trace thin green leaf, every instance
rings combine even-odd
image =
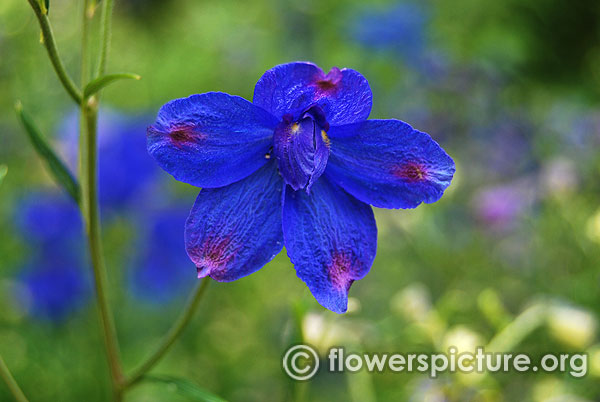
[[[180,395],[194,401],[211,402],[227,402],[223,399],[202,388],[195,383],[189,380],[170,376],[158,375],[148,375],[143,377],[146,381],[157,383],[161,383],[169,386]]]
[[[0,165],[0,185],[1,185],[8,172],[8,166],[6,165]]]
[[[17,102],[15,109],[20,120],[23,125],[34,148],[38,154],[47,165],[53,177],[60,186],[79,204],[81,191],[78,183],[65,165],[53,150],[41,133],[34,124],[32,120],[23,110],[21,103]]]
[[[130,73],[116,73],[102,76],[90,82],[84,89],[84,98],[88,98],[96,93],[108,85],[115,81],[122,79],[131,79],[140,80],[141,78],[139,75]]]

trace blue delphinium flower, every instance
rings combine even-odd
[[[33,317],[58,323],[64,320],[87,304],[91,297],[91,289],[82,252],[84,248],[82,225],[77,206],[63,194],[47,192],[39,192],[31,194],[21,201],[15,216],[17,233],[23,237],[31,248],[18,279],[21,285],[17,297],[29,315]]]
[[[170,302],[180,295],[185,295],[193,285],[189,280],[191,263],[186,253],[182,240],[181,230],[189,213],[189,208],[178,205],[141,214],[140,222],[136,222],[137,233],[143,233],[135,249],[140,251],[134,258],[130,278],[130,283],[135,297],[153,304],[162,304]]]
[[[337,313],[346,312],[348,292],[353,282],[363,278],[369,271],[376,254],[377,230],[371,206],[387,208],[414,208],[423,202],[430,203],[437,201],[449,185],[455,171],[454,162],[430,136],[398,120],[367,120],[372,106],[372,94],[367,80],[355,70],[333,68],[327,75],[313,63],[297,62],[277,66],[265,73],[256,84],[253,102],[223,93],[211,92],[171,101],[160,109],[156,122],[147,129],[148,150],[162,168],[179,180],[202,188],[185,226],[185,243],[188,254],[197,267],[198,277],[209,276],[218,281],[233,281],[257,271],[281,251],[284,244],[297,273],[321,305]]]

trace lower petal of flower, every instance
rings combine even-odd
[[[185,240],[187,253],[198,269],[198,277],[208,276],[218,281],[233,281],[257,271],[277,255],[283,247],[283,240],[281,220],[282,194],[283,182],[277,172],[274,162],[270,162],[245,179],[225,187],[214,189],[202,189],[186,223]]]
[[[298,276],[305,282],[316,299],[324,307],[337,313],[344,313],[347,309],[348,292],[353,282],[363,278],[369,271],[375,257],[377,245],[377,229],[371,207],[357,200],[323,176],[314,186],[310,195],[303,191],[294,191],[288,186],[285,190],[283,212],[283,227],[284,239],[288,255],[295,267]]]

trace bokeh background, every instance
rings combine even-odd
[[[355,68],[368,78],[374,93],[373,118],[399,118],[432,135],[457,162],[457,176],[440,202],[404,211],[377,210],[379,237],[378,255],[370,274],[351,288],[350,312],[342,316],[321,309],[298,278],[284,252],[259,272],[231,284],[211,283],[194,322],[154,372],[188,379],[215,394],[232,401],[310,400],[315,401],[504,401],[591,401],[600,399],[600,340],[598,336],[600,245],[600,4],[595,0],[508,0],[492,2],[469,0],[406,1],[268,0],[117,0],[109,72],[132,71],[144,77],[140,82],[120,82],[105,90],[100,118],[100,186],[103,230],[112,298],[125,367],[131,369],[143,359],[176,318],[197,280],[183,247],[183,223],[199,189],[173,181],[150,160],[145,151],[145,130],[162,104],[171,99],[209,91],[223,91],[251,99],[254,83],[269,67],[289,61],[312,60],[326,70],[334,66]],[[109,399],[109,383],[92,294],[90,270],[76,208],[53,183],[18,123],[12,106],[18,99],[67,161],[76,169],[77,115],[50,67],[33,14],[25,0],[0,1],[0,173],[7,173],[0,184],[0,352],[32,401],[97,401]],[[547,352],[588,353],[588,375],[577,379],[565,373],[446,374],[434,380],[423,374],[320,374],[309,383],[293,384],[281,370],[281,358],[287,345],[304,340],[324,351],[331,345],[342,345],[352,352],[437,352],[453,344],[461,351],[484,345],[497,351],[524,352],[536,358]],[[51,0],[50,14],[61,54],[71,74],[78,77],[81,1]],[[176,387],[144,382],[128,394],[127,401],[188,400]],[[10,398],[0,383],[0,401]]]

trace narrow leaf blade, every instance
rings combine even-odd
[[[123,79],[131,79],[140,80],[141,78],[139,75],[130,73],[116,73],[102,76],[90,82],[84,89],[84,97],[88,98],[115,81]]]
[[[6,165],[0,165],[0,185],[1,185],[8,172],[8,166]]]
[[[227,402],[224,399],[208,391],[189,380],[181,378],[161,375],[148,375],[144,376],[144,380],[151,382],[164,384],[173,387],[176,392],[182,396],[190,400],[206,402]]]
[[[72,197],[75,202],[79,204],[81,191],[79,184],[66,166],[56,154],[28,115],[23,110],[22,103],[18,102],[15,107],[18,116],[26,132],[31,143],[38,154],[45,163],[56,182]]]

